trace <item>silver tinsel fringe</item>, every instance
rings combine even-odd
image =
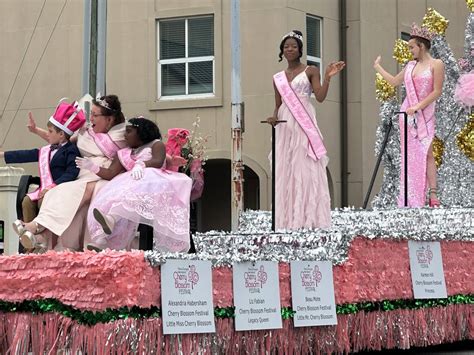
[[[193,236],[197,251],[197,254],[163,253],[155,251],[145,251],[145,256],[152,266],[160,265],[168,259],[210,260],[214,266],[230,266],[235,262],[266,260],[286,262],[293,260],[327,260],[335,264],[343,263],[347,258],[350,243],[356,236],[363,236],[367,238],[383,238],[394,240],[440,241],[444,240],[467,241],[474,241],[474,209],[464,208],[452,208],[390,209],[366,211],[346,208],[332,211],[332,227],[328,229],[311,229],[271,231],[271,217],[269,211],[247,211],[241,215],[239,232],[225,232],[213,231],[205,233],[199,233]]]

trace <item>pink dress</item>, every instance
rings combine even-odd
[[[421,207],[425,206],[427,190],[427,177],[426,173],[427,167],[427,153],[435,134],[435,101],[422,110],[426,121],[427,137],[421,140],[418,138],[417,131],[413,122],[413,118],[408,117],[408,138],[407,142],[408,156],[408,207]],[[409,89],[405,82],[407,90],[407,94],[415,94],[420,102],[429,95],[433,90],[433,75],[430,67],[412,78],[413,83],[416,93],[408,92]],[[403,115],[400,115],[399,121],[401,138],[400,142],[401,146],[401,164],[400,187],[400,193],[398,201],[398,207],[404,207],[404,120]],[[410,106],[406,97],[401,107],[401,111],[406,111]]]
[[[276,164],[275,207],[276,221],[275,225],[277,229],[320,228],[326,228],[331,226],[330,205],[330,197],[326,169],[329,159],[325,154],[320,160],[315,160],[308,155],[308,138],[283,101],[278,111],[278,119],[287,121],[276,126]],[[312,88],[305,70],[293,79],[291,86],[311,116],[316,122],[315,110],[310,100]]]
[[[88,211],[88,225],[92,241],[98,242],[105,237],[107,242],[107,247],[113,249],[128,249],[131,242],[135,236],[138,224],[146,224],[152,226],[154,231],[154,249],[159,251],[186,252],[190,245],[189,222],[190,196],[192,181],[187,175],[162,169],[150,168],[145,168],[144,178],[135,181],[128,171],[117,176],[108,183],[95,197]],[[100,225],[92,215],[95,207],[105,214],[114,216],[116,222],[111,235],[105,235]],[[130,155],[132,159],[146,161],[151,159],[151,143],[135,154]],[[130,151],[130,147],[123,149]]]

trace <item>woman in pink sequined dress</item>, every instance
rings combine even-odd
[[[278,120],[287,121],[276,126],[276,177],[275,186],[276,194],[275,199],[276,221],[275,225],[277,229],[320,228],[326,228],[331,226],[330,203],[330,197],[326,169],[329,160],[324,146],[322,136],[317,124],[315,110],[311,102],[311,95],[314,91],[317,102],[323,102],[327,95],[331,78],[344,68],[344,62],[338,62],[330,63],[325,70],[324,79],[322,85],[319,70],[316,66],[308,66],[300,62],[303,46],[303,37],[300,31],[294,30],[283,36],[280,46],[280,62],[283,55],[288,63],[287,69],[274,75],[275,103],[274,115],[266,120],[271,124],[276,125]]]
[[[162,251],[179,252],[186,252],[189,248],[189,218],[190,196],[192,182],[190,178],[184,174],[166,170],[166,153],[165,146],[161,141],[161,135],[157,126],[150,120],[141,117],[131,119],[127,122],[125,139],[129,147],[120,150],[108,169],[98,167],[89,159],[78,158],[77,163],[81,168],[88,169],[104,179],[111,180],[97,195],[90,206],[88,214],[88,225],[92,242],[86,246],[91,250],[101,250],[106,248],[117,249],[129,249],[131,242],[135,236],[138,224],[146,224],[152,226],[154,231],[154,249]]]
[[[404,207],[404,140],[407,139],[408,155],[408,207],[423,207],[426,201],[427,185],[429,189],[429,207],[435,207],[440,205],[437,195],[436,167],[433,152],[432,144],[435,133],[435,101],[441,95],[444,76],[444,65],[441,60],[432,58],[429,52],[432,34],[423,28],[419,28],[413,23],[410,39],[408,45],[414,60],[409,62],[401,72],[394,76],[385,71],[380,64],[381,56],[377,57],[374,63],[374,67],[391,85],[398,86],[404,82],[407,94],[400,111],[405,111],[408,115],[408,137],[404,137],[404,117],[400,114],[401,157],[400,192],[398,202],[399,207]]]

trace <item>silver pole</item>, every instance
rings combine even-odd
[[[90,59],[90,48],[91,18],[91,5],[90,0],[84,0],[84,5],[83,36],[83,54],[82,77],[82,95],[88,94],[90,89],[89,84]]]
[[[106,61],[107,19],[107,0],[98,0],[97,17],[97,66],[96,87],[96,91],[101,93],[102,95],[106,95]]]
[[[232,160],[231,168],[232,186],[231,218],[233,231],[237,230],[239,217],[244,207],[244,192],[243,188],[244,184],[243,173],[244,166],[242,158],[242,146],[243,140],[242,136],[244,128],[244,119],[243,104],[241,96],[241,81],[240,52],[240,0],[232,0],[231,5],[231,59],[232,64],[231,87],[231,96],[232,104],[231,108],[232,120],[232,152],[231,156]]]

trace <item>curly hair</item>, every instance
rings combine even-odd
[[[281,62],[282,61],[283,53],[284,46],[286,41],[290,38],[296,40],[298,46],[299,52],[299,58],[301,58],[303,54],[303,43],[300,39],[295,37],[287,36],[288,37],[284,37],[280,44],[279,49],[280,47],[279,59],[280,57],[279,62]],[[298,30],[292,30],[292,32],[301,36],[302,36],[302,32]]]
[[[106,95],[99,98],[98,100],[94,99],[91,102],[101,110],[101,114],[105,116],[114,116],[114,125],[116,125],[125,122],[125,118],[122,112],[121,104],[119,100],[117,95]]]
[[[156,139],[162,139],[161,133],[157,125],[152,121],[143,117],[135,117],[128,120],[127,125],[131,126],[136,128],[138,137],[142,142],[144,144],[151,142]]]

